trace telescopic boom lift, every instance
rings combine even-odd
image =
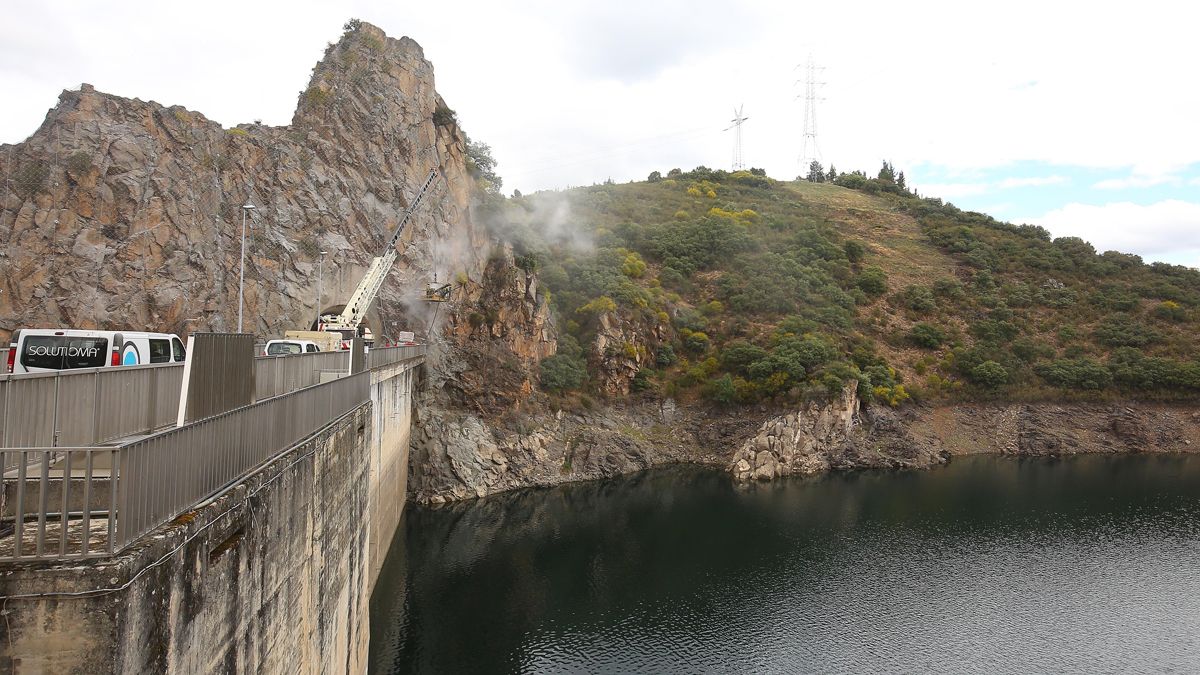
[[[347,340],[360,335],[369,341],[373,339],[365,329],[360,332],[360,328],[368,310],[378,294],[387,275],[391,269],[398,255],[396,247],[413,214],[437,176],[437,170],[433,169],[430,173],[394,231],[381,255],[374,258],[364,277],[357,287],[340,315],[323,315],[318,330],[340,332]]]

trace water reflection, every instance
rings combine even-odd
[[[376,672],[478,672],[917,671],[964,672],[1095,671],[1200,668],[1200,459],[1172,455],[1044,459],[970,458],[927,472],[843,474],[742,487],[718,473],[694,468],[661,469],[617,480],[506,494],[437,510],[413,508],[407,516],[402,550],[393,551],[372,602],[372,664]]]

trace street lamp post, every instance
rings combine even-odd
[[[245,239],[246,227],[246,220],[248,212],[256,207],[252,204],[248,202],[241,207],[243,212],[241,235],[241,250],[239,270],[239,299],[237,332],[241,333],[243,329],[243,300],[244,278]]]
[[[318,270],[317,299],[317,317],[316,330],[320,330],[321,314],[322,287],[323,277],[323,261],[328,252],[324,251],[320,251],[319,265]]]

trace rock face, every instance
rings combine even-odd
[[[945,462],[948,458],[935,444],[922,442],[911,436],[893,411],[881,408],[862,408],[854,385],[847,385],[835,400],[827,402],[812,402],[798,410],[769,420],[760,427],[757,435],[741,445],[727,468],[739,480],[767,480],[788,475],[810,475],[834,469],[878,468],[919,468]]]
[[[614,312],[605,312],[598,317],[596,337],[589,350],[589,360],[592,372],[597,373],[597,389],[608,396],[624,396],[629,394],[633,380],[640,369],[653,366],[653,350],[646,342],[647,338],[662,340],[658,327],[639,326],[623,320]]]
[[[131,328],[185,332],[236,328],[241,221],[246,213],[245,330],[265,336],[309,324],[317,313],[317,271],[323,275],[321,310],[343,304],[432,169],[440,174],[417,215],[369,322],[383,336],[422,325],[428,312],[414,299],[434,272],[479,278],[487,257],[487,235],[472,218],[472,181],[466,169],[464,142],[451,113],[434,90],[433,69],[413,40],[388,38],[376,27],[361,23],[347,32],[316,67],[289,127],[244,124],[229,130],[193,111],[99,93],[90,86],[64,92],[39,129],[25,143],[0,147],[0,161],[13,181],[0,192],[0,338],[21,326]]]
[[[697,419],[682,420],[672,412],[669,418],[657,404],[604,409],[585,414],[556,413],[552,414],[525,413],[512,424],[490,424],[476,414],[442,407],[426,408],[418,431],[414,434],[409,483],[414,499],[420,503],[441,503],[458,499],[480,497],[521,487],[540,486],[619,475],[667,463],[689,462],[717,463],[720,456],[699,450],[707,446],[695,433],[701,427]]]
[[[485,414],[499,414],[511,410],[527,408],[537,380],[537,363],[556,352],[557,341],[546,295],[540,292],[536,274],[518,267],[509,244],[495,244],[479,281],[462,279],[455,291],[453,303],[448,307],[444,329],[450,344],[443,358],[438,359],[433,370],[436,392],[444,402]]]
[[[1200,448],[1200,414],[1193,407],[1134,403],[1114,405],[1064,404],[1000,404],[966,405],[922,410],[907,426],[915,436],[940,445],[953,454],[991,453],[1027,456],[1059,456],[1086,453],[1148,452],[1192,452]]]

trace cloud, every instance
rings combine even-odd
[[[607,78],[629,83],[653,79],[667,68],[693,60],[697,56],[737,48],[755,38],[763,21],[737,3],[708,3],[691,0],[661,0],[628,4],[610,2],[590,3],[583,5],[563,4],[559,9],[563,14],[560,25],[571,39],[564,44],[567,59],[584,77]],[[714,20],[718,12],[721,20]]]
[[[1067,177],[1059,175],[1050,175],[1052,176],[1030,177],[1019,177],[1009,178],[999,181],[995,186],[1001,189],[1007,189],[1023,187],[1035,187],[1065,184],[1070,181]]]
[[[1165,184],[1176,185],[1181,181],[1178,177],[1169,175],[1138,175],[1134,174],[1123,178],[1116,178],[1099,181],[1092,186],[1094,189],[1111,190],[1146,188]]]
[[[1136,253],[1150,259],[1174,258],[1182,252],[1200,250],[1200,203],[1172,199],[1146,205],[1122,202],[1099,205],[1072,203],[1054,210],[1030,221],[1046,228],[1056,236],[1077,236],[1089,241],[1099,250],[1114,250]]]
[[[921,195],[933,196],[945,199],[952,199],[960,197],[983,194],[991,190],[990,184],[986,183],[928,183],[917,186]]]
[[[942,183],[921,183],[919,189],[920,194],[949,199],[985,194],[1000,190],[1004,190],[1028,187],[1040,187],[1065,184],[1070,180],[1062,175],[1053,175],[1049,176],[1017,177],[1006,178],[998,181],[982,182]]]

